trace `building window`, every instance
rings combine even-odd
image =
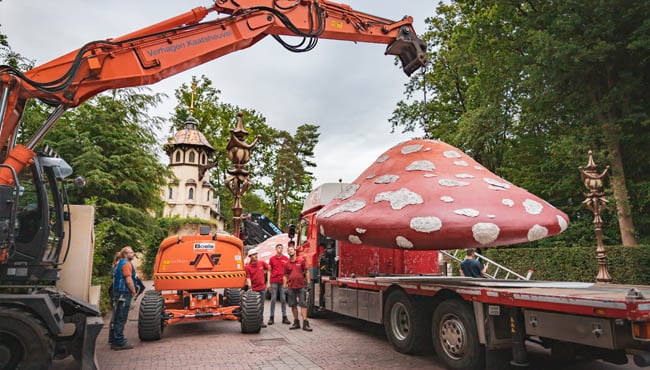
[[[210,191],[207,191],[206,198],[207,201],[211,200],[210,199]]]
[[[194,152],[190,152],[189,155],[189,163],[194,163],[195,161],[195,154]]]
[[[206,164],[206,156],[203,152],[201,155],[201,164],[204,165]]]
[[[188,197],[189,200],[193,200],[194,198],[194,190],[193,188],[189,188]]]
[[[174,188],[170,187],[168,189],[168,195],[169,199],[173,199],[173,189]]]
[[[177,163],[181,162],[181,155],[180,151],[177,151],[175,157],[175,162]]]

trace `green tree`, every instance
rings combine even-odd
[[[299,216],[302,206],[302,201],[311,190],[314,178],[313,173],[309,172],[309,168],[317,167],[313,161],[315,147],[320,136],[318,132],[319,126],[307,124],[303,124],[297,128],[294,136],[285,131],[278,132],[274,139],[275,156],[265,163],[268,168],[265,172],[272,172],[272,181],[265,189],[268,198],[275,200],[274,207],[274,213],[277,217],[275,222],[281,227],[290,224],[294,218]]]

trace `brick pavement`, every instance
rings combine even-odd
[[[259,334],[242,334],[239,321],[219,321],[176,324],[166,328],[160,341],[140,342],[137,333],[138,300],[130,313],[125,332],[127,339],[136,346],[132,351],[111,351],[107,342],[110,317],[105,317],[105,325],[96,343],[96,356],[101,370],[126,369],[148,370],[187,369],[226,369],[230,370],[245,369],[274,370],[305,369],[387,369],[396,368],[423,369],[444,369],[436,364],[432,355],[410,356],[395,352],[387,341],[382,326],[333,314],[317,319],[309,319],[314,332],[288,329],[290,325],[281,324],[280,303],[276,309],[276,324],[263,328]],[[55,361],[54,370],[65,370],[74,368],[70,360]],[[267,320],[270,301],[266,300],[265,312]]]
[[[276,308],[276,324],[263,329],[259,334],[241,334],[238,321],[218,321],[177,324],[166,328],[160,341],[140,342],[137,335],[138,299],[132,310],[125,331],[127,338],[137,347],[127,351],[111,351],[107,342],[110,317],[105,317],[105,324],[96,344],[96,356],[101,370],[174,370],[179,369],[202,370],[213,369],[242,370],[247,369],[270,370],[313,369],[335,370],[346,369],[423,369],[440,370],[444,368],[431,351],[419,356],[397,353],[388,342],[382,326],[330,313],[319,319],[309,319],[314,332],[288,329],[289,325],[281,325],[280,306]],[[547,359],[548,352],[538,347],[529,345],[530,370],[555,369],[588,370],[641,369],[632,363],[619,366],[599,361],[584,363],[557,363]],[[69,370],[75,368],[71,359],[54,362],[52,370]],[[270,301],[266,301],[265,312],[268,316]]]

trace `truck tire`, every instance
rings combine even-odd
[[[384,328],[389,341],[398,352],[412,354],[421,353],[426,347],[429,342],[429,337],[427,321],[423,310],[416,306],[402,290],[396,290],[389,294],[388,298],[384,307],[383,318]]]
[[[259,333],[261,328],[261,323],[260,319],[263,302],[263,297],[258,292],[250,291],[251,290],[244,292],[241,296],[241,333]]]
[[[439,358],[451,369],[483,369],[485,366],[485,351],[479,340],[474,315],[470,305],[463,301],[455,299],[451,299],[441,302],[434,311],[432,322],[432,336],[434,349]]]
[[[12,308],[0,307],[0,369],[46,369],[50,367],[53,355],[53,344],[52,339],[48,331],[40,320],[32,314],[21,310],[17,308]]]
[[[145,341],[152,341],[161,339],[164,328],[163,316],[164,312],[164,299],[162,296],[161,292],[149,290],[145,292],[139,309],[138,328],[138,335],[140,340]]]
[[[235,306],[240,305],[241,295],[241,290],[237,288],[227,288],[225,289],[224,290],[224,294],[226,303],[224,304],[227,306]]]

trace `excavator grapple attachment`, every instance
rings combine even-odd
[[[426,65],[426,43],[417,37],[410,27],[406,26],[402,26],[396,39],[388,45],[384,55],[394,55],[398,56],[402,64],[404,72],[409,76],[418,69]]]

